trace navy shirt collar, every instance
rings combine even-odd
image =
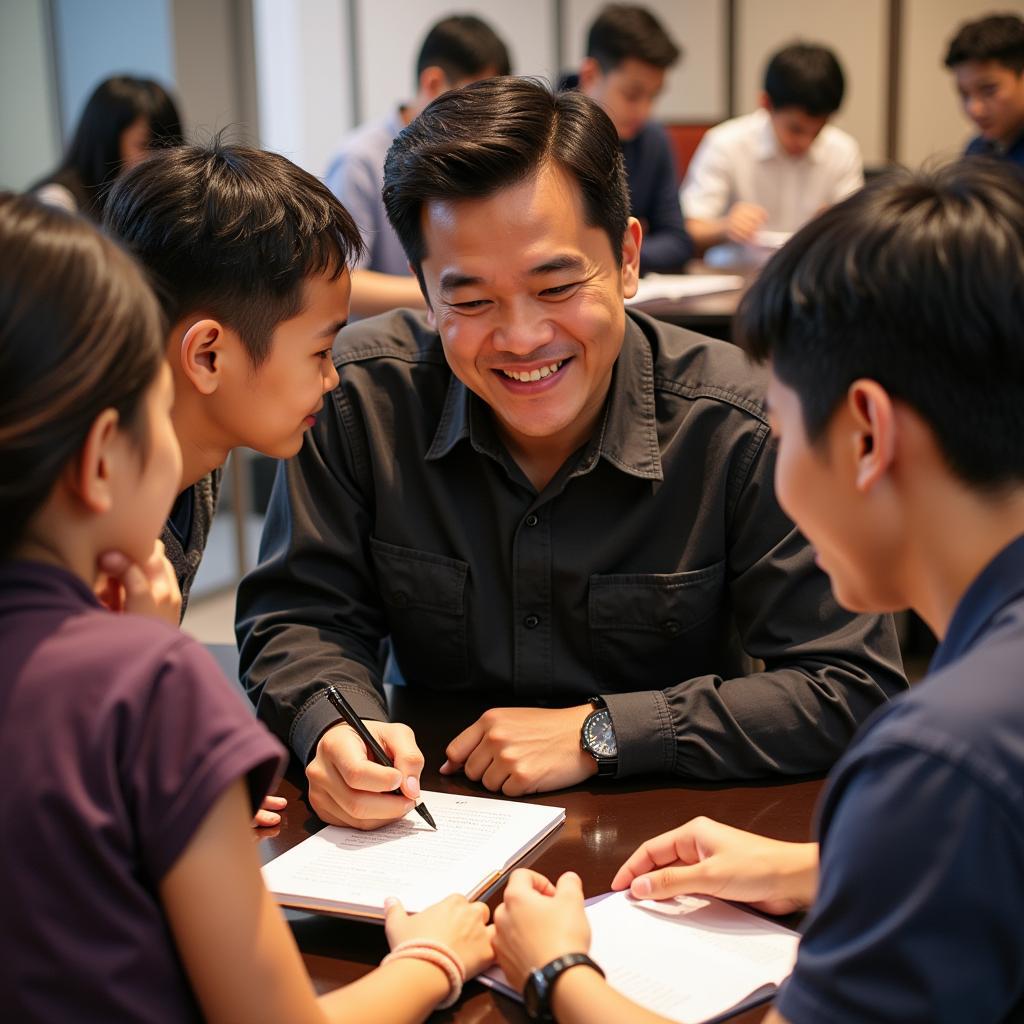
[[[1004,547],[971,584],[957,606],[948,629],[931,662],[929,674],[939,670],[963,655],[976,643],[998,612],[1012,601],[1024,594],[1024,535]]]

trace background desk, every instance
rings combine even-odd
[[[571,869],[582,875],[586,897],[607,891],[614,872],[640,842],[700,814],[781,839],[803,841],[810,837],[811,816],[822,780],[813,779],[734,786],[699,784],[680,785],[647,779],[599,785],[595,779],[581,787],[526,799],[566,807],[566,822],[522,862],[552,877]],[[289,911],[288,917],[317,991],[323,993],[352,981],[369,971],[388,952],[382,928],[378,925]],[[445,745],[486,707],[473,696],[418,694],[397,687],[390,695],[394,717],[413,726],[427,761],[422,780],[424,789],[489,796],[485,789],[461,777],[449,778],[438,775]],[[471,982],[457,1005],[432,1019],[471,1024],[527,1021],[521,1006]],[[296,844],[321,826],[302,801],[295,783],[302,780],[294,773],[279,791],[290,800],[279,830],[266,830],[260,844],[264,862]],[[760,1007],[733,1018],[745,1024],[763,1019],[767,1007]],[[489,900],[492,907],[501,899],[496,891]]]

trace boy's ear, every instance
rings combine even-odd
[[[867,492],[883,478],[894,462],[897,443],[897,420],[892,398],[882,386],[873,380],[861,379],[852,383],[847,391],[846,403],[852,426],[850,437],[855,468],[855,483],[858,491]]]
[[[105,513],[112,507],[113,494],[111,481],[116,459],[123,456],[123,449],[117,445],[119,416],[115,409],[107,408],[100,413],[93,422],[76,459],[71,460],[66,471],[66,483],[73,494],[90,512]]]
[[[761,91],[759,95],[758,102],[759,107],[771,113],[773,112],[773,105],[771,99],[766,91]]]
[[[451,89],[452,85],[442,68],[438,66],[431,65],[423,69],[419,74],[418,83],[419,93],[422,98],[429,102]]]
[[[178,349],[178,354],[181,370],[199,392],[204,395],[213,394],[217,389],[222,358],[225,329],[219,321],[209,318],[194,322],[186,329]]]

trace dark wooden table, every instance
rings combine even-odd
[[[575,789],[528,797],[532,801],[566,807],[566,822],[521,862],[553,877],[569,869],[581,874],[587,897],[607,891],[614,872],[642,840],[703,814],[744,829],[799,842],[810,838],[810,821],[821,783],[820,778],[739,785],[679,784],[650,778],[599,784],[596,779]],[[387,952],[382,926],[288,910],[288,917],[317,991],[324,992],[353,981],[374,967]],[[438,773],[445,745],[486,707],[475,697],[415,693],[397,687],[390,694],[393,717],[413,726],[427,761],[422,780],[424,789],[489,796],[482,786],[461,778],[442,777]],[[280,829],[265,831],[259,842],[264,861],[278,855],[321,827],[300,796],[301,775],[293,769],[279,791],[290,800]],[[528,1020],[520,1005],[477,984],[468,984],[459,1003],[450,1010],[437,1013],[433,1020],[471,1024]],[[767,1007],[760,1007],[733,1018],[742,1024],[762,1020]],[[500,900],[500,886],[487,901],[493,906]]]

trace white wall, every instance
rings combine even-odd
[[[915,167],[930,157],[941,158],[957,155],[976,132],[962,111],[951,73],[943,64],[948,45],[960,24],[997,11],[1024,14],[1024,2],[1020,0],[904,0],[903,45],[900,56],[899,160]]]
[[[45,0],[5,0],[0,6],[0,188],[22,190],[56,166],[61,150],[56,113],[56,100],[51,68],[50,45],[46,22]]]
[[[885,159],[886,131],[888,0],[793,0],[736,0],[737,63],[735,68],[737,112],[753,110],[762,86],[764,72],[768,59],[774,51],[796,40],[823,44],[834,50],[844,70],[846,90],[843,106],[833,122],[857,138],[866,163],[879,163]]]

